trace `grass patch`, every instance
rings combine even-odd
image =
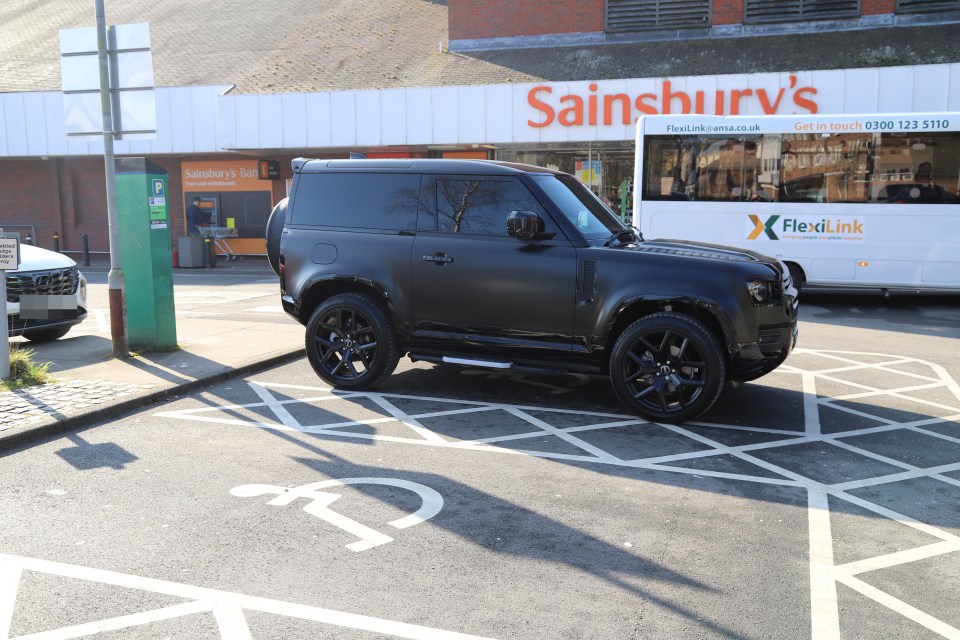
[[[22,348],[15,345],[10,345],[10,377],[0,379],[0,390],[10,391],[29,386],[53,382],[54,378],[48,372],[52,362],[38,363],[33,361],[34,349]]]

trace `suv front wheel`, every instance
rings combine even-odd
[[[338,389],[361,390],[374,386],[390,375],[398,365],[399,349],[387,311],[379,302],[364,294],[340,294],[331,297],[318,306],[311,316],[306,328],[306,350],[310,363],[319,376]]]
[[[708,410],[720,395],[726,374],[726,366],[722,351],[710,331],[698,320],[682,314],[664,312],[649,315],[634,322],[619,336],[613,348],[610,364],[610,375],[616,395],[625,405],[644,417],[654,421],[676,423],[694,419]]]

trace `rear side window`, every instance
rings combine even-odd
[[[436,204],[438,217],[438,228],[440,232],[478,235],[507,236],[507,219],[513,210],[535,211],[543,216],[543,209],[526,187],[514,179],[496,179],[460,177],[441,177],[436,180],[437,190]]]
[[[332,173],[300,174],[293,198],[290,224],[341,227],[382,230],[415,231],[416,227],[420,180],[420,174]]]

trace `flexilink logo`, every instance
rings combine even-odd
[[[767,218],[766,221],[762,221],[758,215],[750,214],[748,217],[754,226],[747,237],[748,240],[754,240],[758,238],[761,233],[765,233],[768,238],[772,240],[780,240],[775,232],[773,226],[779,219],[781,215],[773,215]]]
[[[830,241],[863,241],[865,237],[864,222],[856,217],[825,218],[813,216],[800,216],[784,217],[779,214],[769,216],[765,218],[755,214],[748,214],[747,240],[756,240],[765,238],[771,240],[807,240]]]

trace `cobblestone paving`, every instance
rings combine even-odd
[[[0,431],[25,425],[48,416],[55,416],[111,401],[153,386],[90,380],[65,381],[34,386],[14,391],[0,392]]]

